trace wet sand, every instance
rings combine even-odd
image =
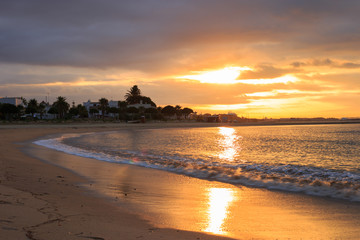
[[[31,140],[45,135],[61,133],[105,131],[131,127],[181,127],[181,124],[117,125],[108,125],[54,126],[11,126],[1,129],[0,162],[0,239],[220,239],[220,236],[238,239],[357,239],[360,234],[360,203],[336,200],[283,192],[249,188],[188,177],[163,171],[128,165],[108,163],[69,155],[31,144]]]

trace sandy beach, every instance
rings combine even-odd
[[[200,127],[213,126],[215,124],[196,124],[162,123],[131,125],[115,124],[15,125],[0,126],[1,139],[0,150],[0,239],[192,239],[357,239],[360,234],[360,203],[284,192],[250,188],[217,182],[192,178],[163,171],[129,165],[100,162],[96,160],[73,156],[38,146],[30,143],[35,139],[55,134],[109,131],[128,128]],[[214,196],[223,196],[217,201]]]

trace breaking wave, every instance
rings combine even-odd
[[[147,154],[137,151],[129,151],[125,150],[117,151],[100,151],[96,148],[92,149],[84,149],[64,144],[63,141],[65,137],[56,138],[36,141],[33,143],[70,154],[114,163],[132,164],[150,168],[160,169],[185,175],[198,178],[219,181],[234,184],[238,184],[247,186],[295,192],[299,192],[311,195],[331,197],[353,201],[360,201],[360,173],[343,170],[336,170],[319,167],[294,165],[290,164],[278,164],[274,165],[267,163],[262,164],[245,162],[241,163],[227,164],[207,161],[202,159],[193,159],[180,156],[164,156]]]

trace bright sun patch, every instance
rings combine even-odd
[[[205,83],[226,84],[233,84],[239,82],[235,79],[237,79],[241,72],[241,71],[250,70],[252,69],[248,67],[226,67],[226,68],[218,70],[210,71],[203,71],[197,72],[198,74],[182,76],[177,78],[184,79],[197,80],[201,82],[201,83]]]
[[[246,84],[252,84],[256,85],[261,84],[261,85],[272,84],[282,83],[286,84],[290,82],[295,82],[298,80],[295,76],[289,75],[282,76],[277,78],[261,79],[238,79],[242,71],[253,70],[248,67],[227,67],[219,70],[209,71],[204,71],[194,72],[198,74],[176,77],[180,79],[191,80],[196,80],[202,83],[225,84],[235,84],[239,83]]]

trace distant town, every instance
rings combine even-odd
[[[0,118],[3,122],[22,121],[37,121],[78,120],[91,120],[118,121],[134,123],[150,121],[166,121],[170,120],[175,121],[194,121],[203,122],[226,123],[263,122],[313,122],[319,121],[323,122],[340,121],[360,121],[356,118],[351,119],[345,118],[340,119],[334,118],[289,118],[273,119],[269,118],[259,119],[252,119],[238,116],[234,113],[220,114],[199,114],[188,107],[174,106],[168,105],[164,107],[157,106],[150,98],[143,95],[136,84],[127,91],[124,100],[113,101],[105,98],[101,98],[97,101],[88,100],[82,104],[68,103],[66,97],[58,96],[56,101],[51,104],[45,101],[39,102],[34,98],[28,100],[22,97],[0,97]]]

